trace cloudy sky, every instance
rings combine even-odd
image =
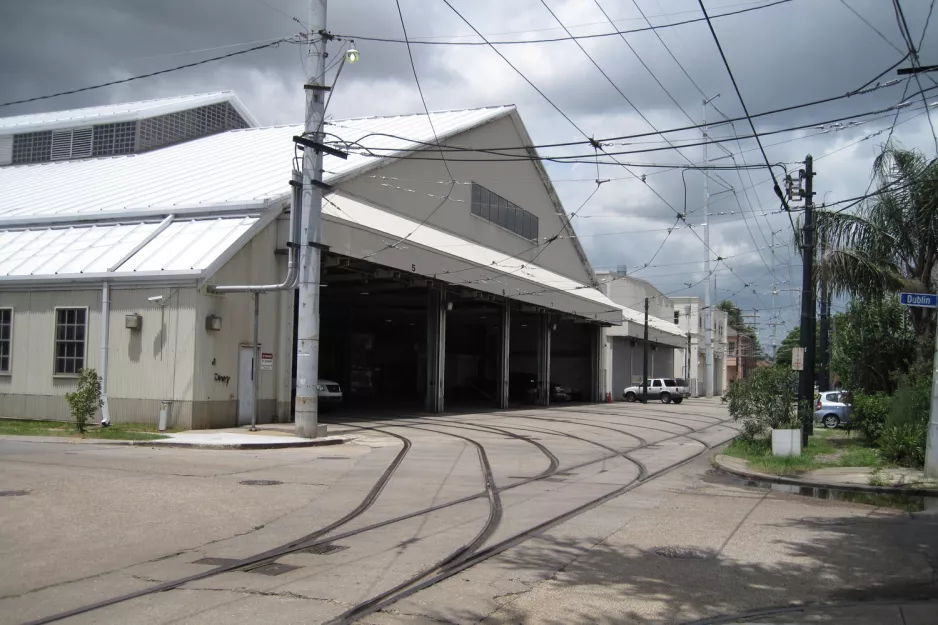
[[[150,72],[238,50],[301,32],[308,13],[306,0],[5,0],[0,6],[0,101],[28,98]],[[572,41],[502,45],[498,50],[589,136],[607,138],[701,123],[703,98],[720,94],[706,115],[711,122],[744,112],[705,21],[670,28],[580,40],[583,51]],[[706,0],[710,16],[756,7],[764,8],[712,20],[749,111],[753,114],[845,94],[857,89],[900,60],[906,51],[891,3],[885,0]],[[599,177],[606,180],[573,222],[596,269],[626,267],[667,293],[703,295],[703,286],[686,287],[703,279],[702,208],[703,172],[630,166],[644,182],[619,166],[602,166]],[[773,248],[778,286],[779,341],[797,322],[801,264],[791,244],[792,230],[763,169],[711,172],[711,249],[727,261],[715,264],[718,298],[731,297],[748,312],[758,309],[763,344],[771,345]],[[903,82],[849,98],[755,119],[756,127],[762,137],[769,160],[795,170],[808,152],[815,156],[817,202],[835,202],[865,193],[869,182],[871,161],[896,120],[895,113],[874,113],[903,101],[903,90],[918,93],[916,82]],[[223,89],[234,89],[263,125],[302,122],[305,48],[285,43],[274,48],[115,87],[0,109],[0,115],[10,115]],[[488,46],[413,45],[416,67],[430,110],[514,103],[536,144],[583,140],[583,136]],[[328,114],[333,118],[418,112],[422,110],[404,44],[368,41],[364,37],[402,38],[395,0],[333,0],[329,5],[328,30],[353,37],[362,61],[344,69]],[[487,38],[502,41],[566,37],[561,23],[576,35],[599,34],[701,18],[696,0],[451,0],[451,4]],[[481,42],[468,25],[440,0],[400,0],[409,38],[437,42]],[[892,139],[934,157],[936,147],[920,95],[900,111]],[[578,207],[595,188],[596,166],[551,164],[547,167],[569,212]],[[938,24],[926,28],[929,0],[902,0],[902,6],[923,64],[938,64]],[[711,160],[722,165],[764,163],[755,141],[743,138],[708,148]],[[703,161],[700,146],[621,155],[622,163],[683,165]],[[670,147],[657,135],[608,146],[608,152]],[[714,139],[751,134],[746,121],[712,126]],[[667,134],[673,145],[699,142],[700,131]],[[825,121],[865,113],[842,129],[815,126]],[[676,209],[697,227],[674,229]],[[618,88],[618,92],[588,58],[592,57]],[[923,89],[937,86],[930,76],[921,78]],[[938,102],[937,89],[926,93],[927,103]],[[938,128],[938,106],[931,113]],[[880,81],[896,78],[890,71]]]

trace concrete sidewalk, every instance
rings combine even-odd
[[[877,485],[871,484],[875,469],[868,467],[835,467],[812,470],[790,476],[783,476],[759,471],[752,468],[747,460],[717,453],[711,461],[717,469],[742,477],[758,480],[778,483],[835,489],[913,495],[938,496],[938,482],[925,479],[923,471],[914,469],[900,468],[881,469],[876,476]]]
[[[293,436],[293,424],[263,424],[254,433],[246,426],[236,428],[186,431],[182,432],[166,432],[158,433],[168,438],[152,440],[131,440],[38,436],[0,435],[0,441],[6,440],[23,442],[85,444],[183,448],[252,450],[298,448],[344,444],[352,439],[348,436],[327,436],[314,439],[307,439]]]

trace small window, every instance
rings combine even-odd
[[[12,346],[12,332],[13,308],[0,308],[0,374],[9,374],[11,370]]]
[[[662,385],[662,381],[658,379],[654,379],[656,380],[653,380],[652,385],[654,387],[661,387]]]
[[[473,182],[471,193],[471,213],[527,239],[536,241],[538,237],[538,217],[519,207],[508,200]]]
[[[55,359],[54,374],[59,375],[77,375],[85,365],[87,313],[87,308],[56,308],[55,340]]]
[[[677,386],[674,379],[665,379],[663,380],[664,386],[671,387]]]
[[[678,311],[674,311],[673,316],[674,322],[675,324],[679,324],[680,318],[680,312]]]

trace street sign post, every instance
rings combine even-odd
[[[900,293],[900,303],[906,306],[928,308],[938,308],[938,295],[934,294],[908,293]]]
[[[926,444],[924,469],[925,477],[929,479],[938,479],[938,331],[936,331],[936,342],[933,360],[933,371],[932,394]],[[938,308],[938,294],[900,293],[900,302],[904,305],[912,307],[929,308]]]
[[[791,366],[792,370],[801,371],[804,369],[804,360],[805,348],[801,347],[795,347],[792,351],[792,362]]]

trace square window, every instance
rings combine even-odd
[[[86,332],[87,308],[63,308],[56,311],[55,346],[54,374],[59,375],[68,375],[77,374],[84,366],[84,360],[86,348]]]

